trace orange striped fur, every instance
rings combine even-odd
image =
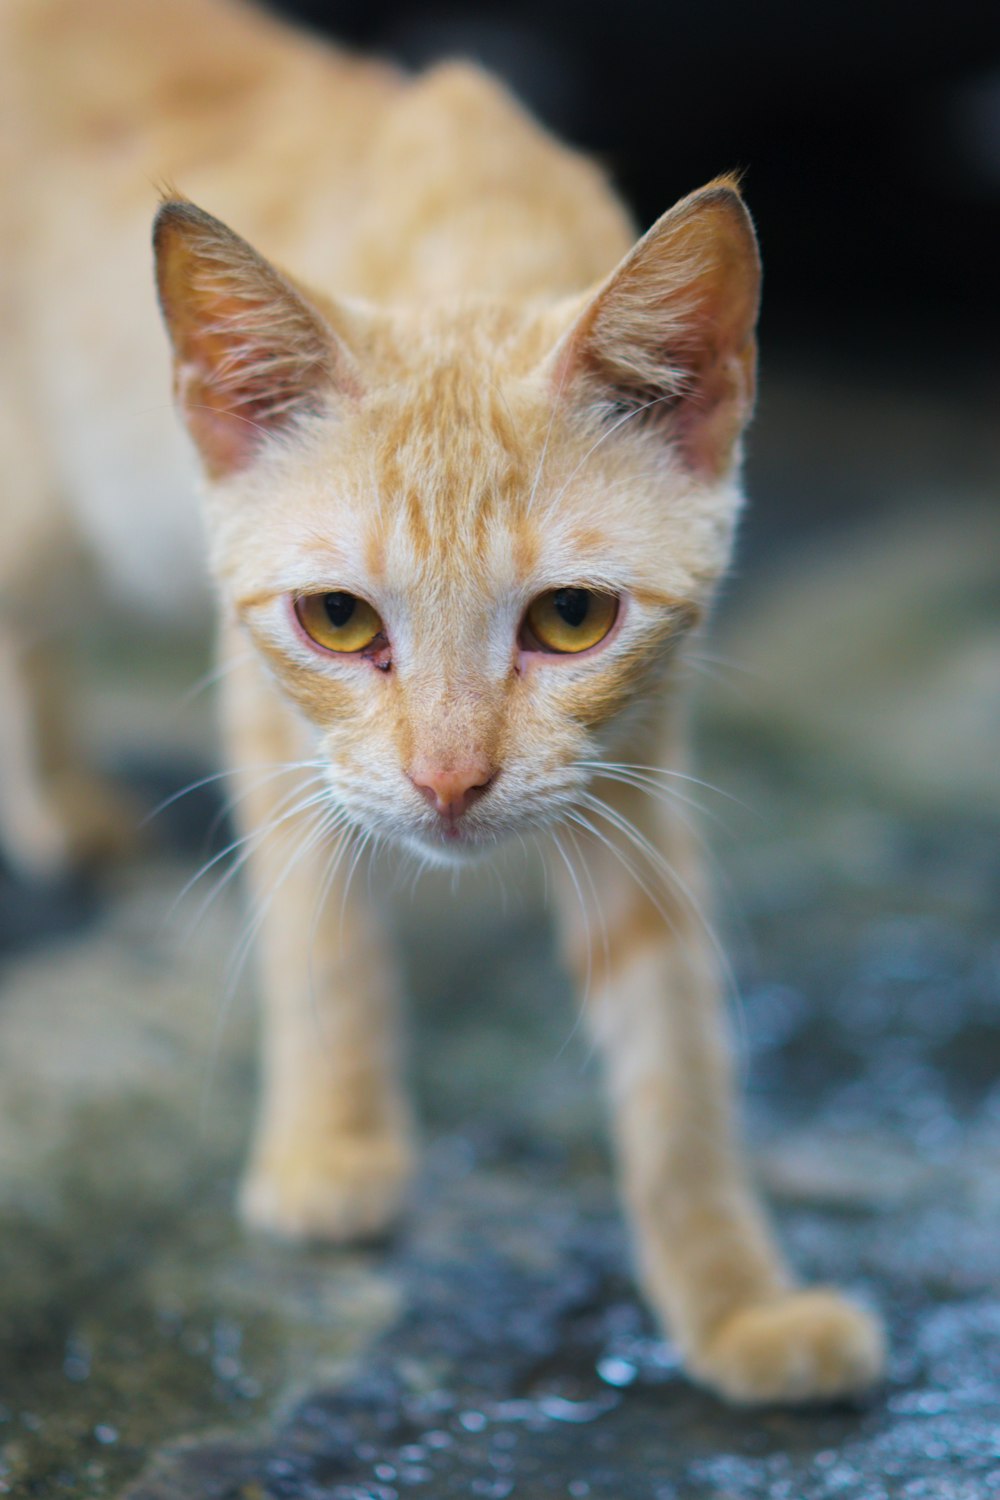
[[[26,869],[56,869],[92,838],[93,797],[59,798],[72,753],[56,766],[39,750],[39,712],[19,642],[77,540],[102,561],[109,588],[169,615],[194,608],[206,550],[225,661],[222,710],[256,893],[267,903],[259,953],[264,1004],[263,1102],[241,1202],[247,1223],[269,1232],[342,1241],[382,1231],[402,1207],[414,1148],[395,1035],[396,981],[365,882],[347,880],[354,849],[367,838],[438,861],[473,858],[514,834],[550,843],[564,826],[586,839],[597,914],[558,860],[562,932],[606,1060],[616,1144],[644,1288],[698,1378],[734,1401],[807,1400],[854,1392],[875,1380],[882,1360],[878,1325],[835,1292],[796,1290],[750,1189],[733,1118],[728,1049],[695,849],[668,802],[643,791],[684,771],[679,660],[727,564],[740,503],[740,438],[752,406],[759,271],[754,234],[735,181],[722,177],[674,207],[639,240],[600,169],[548,136],[492,78],[456,62],[414,79],[329,49],[232,0],[7,0],[0,14],[0,144],[5,174],[0,391],[6,481],[0,553],[0,839]],[[605,637],[580,654],[551,652],[527,626],[534,602],[553,589],[614,596],[618,610]],[[383,622],[371,648],[339,656],[310,642],[295,602],[312,595],[361,599]],[[169,414],[168,344],[157,321],[147,262],[154,181],[171,183],[156,218],[157,280],[186,447]],[[298,793],[259,768],[302,763]]]

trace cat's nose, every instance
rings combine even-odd
[[[416,788],[445,820],[456,822],[489,787],[496,775],[495,768],[483,757],[474,757],[459,764],[450,763],[446,769],[430,761],[418,761],[410,768],[408,775]]]

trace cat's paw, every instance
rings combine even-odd
[[[729,1316],[692,1360],[692,1373],[729,1400],[742,1404],[822,1402],[859,1394],[875,1384],[883,1371],[885,1356],[884,1334],[878,1321],[862,1308],[834,1291],[820,1288],[789,1293],[769,1302],[745,1307]]]
[[[250,1229],[289,1240],[315,1240],[338,1244],[362,1243],[383,1237],[401,1215],[412,1170],[412,1150],[404,1143],[392,1137],[372,1140],[350,1140],[327,1143],[324,1149],[287,1150],[264,1156],[251,1165],[240,1188],[239,1207],[242,1221]]]

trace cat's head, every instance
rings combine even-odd
[[[739,445],[753,397],[759,265],[751,223],[733,183],[720,180],[688,198],[661,219],[601,286],[566,302],[513,306],[471,299],[394,311],[312,295],[292,282],[218,221],[184,201],[163,204],[155,233],[161,302],[175,351],[177,397],[206,476],[212,560],[225,611],[241,623],[277,684],[311,724],[334,797],[355,824],[443,857],[472,853],[509,834],[570,817],[603,755],[643,759],[641,733],[680,642],[699,617],[728,558],[739,501]]]

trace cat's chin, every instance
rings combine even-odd
[[[478,863],[495,850],[498,842],[496,836],[485,838],[459,831],[455,834],[433,835],[418,833],[403,835],[400,841],[406,848],[417,855],[425,864],[451,868]]]

